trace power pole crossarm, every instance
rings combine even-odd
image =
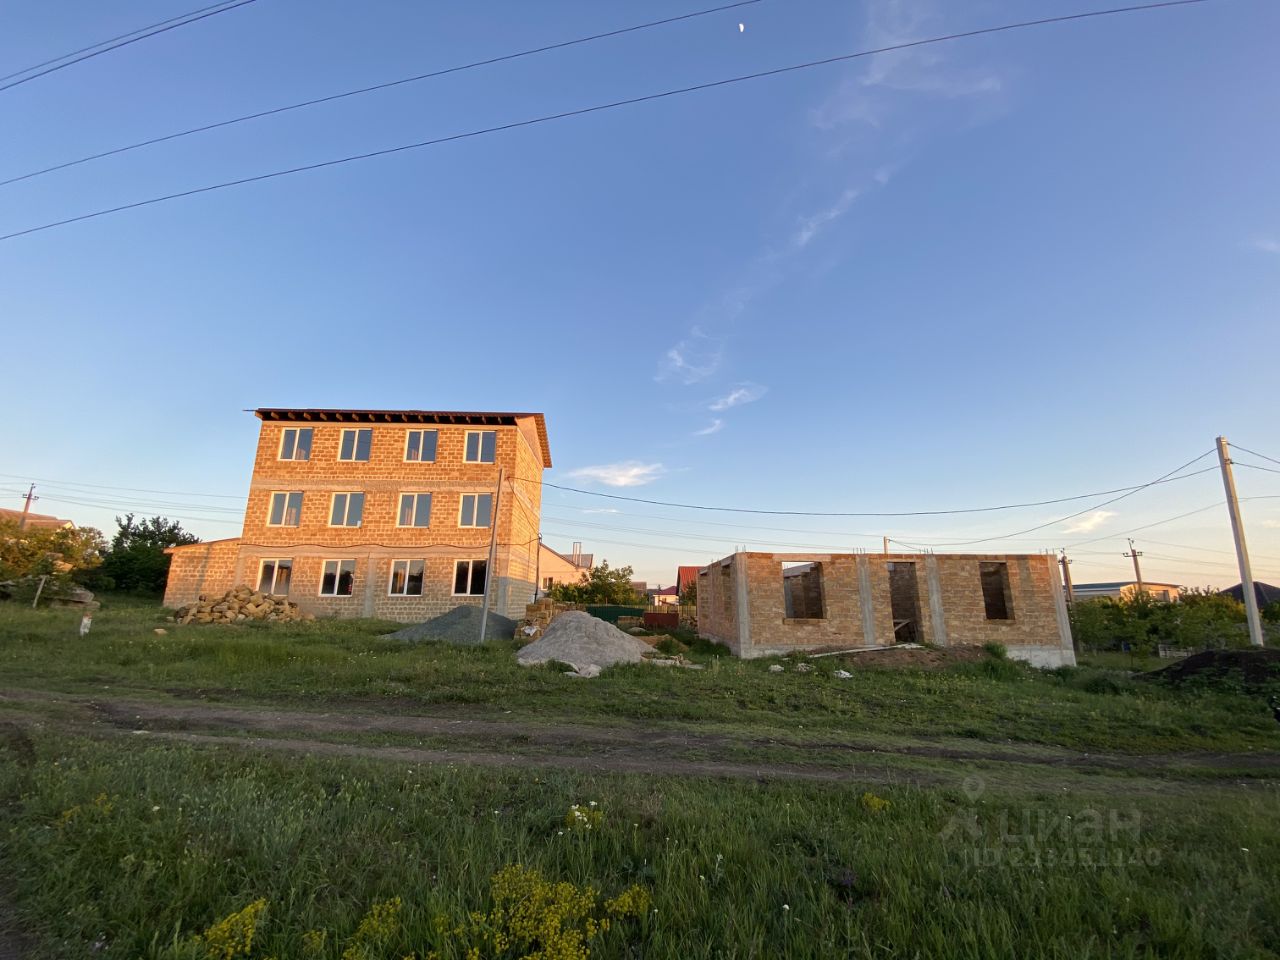
[[[1138,594],[1145,592],[1145,588],[1139,564],[1139,558],[1144,554],[1140,551],[1137,551],[1133,539],[1129,537],[1128,542],[1130,546],[1130,550],[1122,555],[1132,558],[1134,567],[1137,591]]]
[[[1247,549],[1242,519],[1231,466],[1228,443],[1225,437],[1219,436],[1216,442],[1234,540],[1241,580],[1242,598],[1245,605],[1251,643],[1260,648],[1264,643],[1254,581]]]
[[[29,488],[28,492],[23,496],[24,504],[21,517],[19,523],[19,531],[25,530],[25,529],[32,502],[39,498],[34,495],[35,485],[33,482]]]

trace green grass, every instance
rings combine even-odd
[[[302,957],[305,931],[328,931],[323,957],[339,958],[371,904],[399,896],[405,904],[400,923],[382,944],[360,957],[454,956],[432,920],[488,908],[488,878],[508,863],[526,863],[552,880],[594,886],[608,897],[636,882],[651,892],[656,913],[618,926],[595,945],[594,957],[705,957],[1258,957],[1280,946],[1280,851],[1276,786],[1169,792],[1137,799],[1113,784],[1079,792],[1008,793],[955,776],[953,785],[931,790],[873,788],[890,806],[878,814],[861,801],[865,788],[488,771],[459,767],[249,756],[227,750],[45,736],[38,737],[34,764],[6,756],[0,774],[6,830],[0,854],[15,884],[22,918],[46,957],[158,958],[199,955],[191,936],[261,897],[269,901],[251,956]],[[569,804],[597,801],[604,820],[590,833],[561,832]]]
[[[66,611],[33,611],[0,604],[0,683],[34,689],[203,698],[379,711],[458,712],[467,716],[509,716],[537,721],[611,724],[632,721],[655,726],[747,731],[768,735],[827,735],[952,737],[1128,752],[1273,749],[1277,731],[1263,698],[1210,690],[1190,692],[1133,682],[1126,670],[1090,666],[1047,673],[997,658],[940,671],[852,669],[852,680],[834,680],[835,659],[821,660],[813,673],[769,674],[769,661],[742,661],[696,646],[688,656],[706,666],[702,671],[622,667],[589,682],[570,680],[553,669],[528,670],[515,665],[513,642],[474,648],[429,643],[412,646],[380,638],[392,625],[368,620],[205,627],[168,625],[157,609],[125,604],[103,609],[86,639],[76,636],[77,614]]]
[[[449,928],[491,907],[489,878],[516,862],[610,898],[635,883],[651,894],[653,912],[618,922],[590,943],[595,958],[1021,957],[1248,958],[1280,955],[1280,786],[1260,753],[1280,750],[1280,732],[1261,701],[1230,689],[1179,689],[1141,682],[1107,657],[1045,673],[994,656],[939,671],[850,668],[853,680],[833,679],[836,660],[817,660],[814,673],[768,673],[770,661],[740,662],[703,643],[688,652],[704,671],[620,666],[589,682],[515,666],[513,643],[474,648],[381,640],[390,625],[363,621],[197,628],[168,625],[154,607],[109,602],[86,639],[76,636],[77,613],[0,606],[0,687],[79,694],[63,701],[31,696],[0,702],[0,877],[39,960],[211,960],[201,932],[259,900],[267,901],[248,958],[386,960],[466,957]],[[244,738],[258,734],[250,720],[202,728],[227,738],[199,746],[166,740],[163,722],[144,737],[93,720],[87,697],[105,702],[204,700],[329,713],[490,718],[512,723],[459,738],[374,728],[263,731],[291,749],[267,753]],[[538,758],[596,746],[532,736],[568,724],[630,732],[625,749],[644,754],[646,730],[713,736],[651,748],[663,759],[825,767],[852,777],[847,783],[574,773],[538,768]],[[411,746],[525,756],[523,770],[306,754],[307,741],[334,743],[363,754]],[[399,896],[403,909],[378,937],[356,933],[370,908]],[[603,815],[597,830],[579,833],[564,827],[569,805],[591,801]],[[1228,755],[1218,764],[1196,761],[1196,750]]]

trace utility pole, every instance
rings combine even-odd
[[[491,535],[486,570],[486,582],[481,615],[479,642],[484,645],[486,638],[486,629],[494,583],[496,579],[497,533],[499,522],[499,513],[504,474],[504,467],[499,467],[497,488],[493,500],[490,522]]]
[[[1144,553],[1136,550],[1133,538],[1128,538],[1130,550],[1122,555],[1132,558],[1134,567],[1137,586],[1137,594],[1143,594],[1145,590],[1139,563],[1139,559]]]
[[[25,502],[19,524],[19,531],[25,530],[26,524],[32,501],[40,499],[34,495],[35,484],[31,483],[28,491],[23,497]]]
[[[1069,605],[1074,602],[1073,587],[1069,567],[1072,561],[1068,558],[1063,547],[1061,554],[1060,562],[1062,570],[1066,601]]]
[[[1219,435],[1216,442],[1241,578],[1242,598],[1245,604],[1251,643],[1261,648],[1264,644],[1255,588],[1234,481],[1227,439]]]
[[[883,554],[887,557],[889,554],[889,544],[890,538],[884,535],[883,540]]]

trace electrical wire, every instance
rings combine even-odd
[[[206,8],[187,14],[143,28],[102,43],[93,45],[82,50],[9,75],[1,79],[6,80],[50,64],[57,64],[0,86],[0,92],[4,91],[73,65],[131,44],[246,5],[257,0],[236,0],[232,3],[216,5],[217,9]],[[96,46],[105,48],[95,50]]]
[[[876,55],[938,43],[1031,27],[1112,15],[1205,3],[1211,0],[1164,0],[1159,2],[1017,22],[907,42],[671,89],[664,91],[476,129],[459,133],[216,183],[132,202],[34,226],[0,236],[3,241],[71,224],[196,195],[350,163],[541,124],[776,76]]]
[[[1198,457],[1150,482],[1113,498],[1091,506],[1075,513],[1030,527],[1008,535],[1001,535],[950,542],[945,546],[969,546],[1017,537],[1066,522],[1118,502],[1152,486],[1167,481],[1188,467],[1213,454],[1214,451],[1207,451]],[[1205,473],[1216,468],[1209,467],[1177,479],[1184,479]]]
[[[1252,455],[1276,464],[1280,466],[1280,460],[1257,452],[1241,446],[1233,445],[1233,449],[1239,450]]]
[[[829,512],[755,509],[682,503],[633,497],[560,485],[549,481],[526,478],[513,478],[524,482],[539,483],[546,487],[568,492],[607,499],[683,509],[776,516],[831,517],[878,517],[882,518],[971,514],[1050,505],[1121,493],[1125,496],[1156,485],[1190,478],[1217,468],[1210,467],[1184,476],[1167,476],[1143,484],[1048,500],[981,507],[918,511],[882,512]],[[1189,462],[1193,464],[1214,452],[1209,451]],[[1107,504],[1099,504],[1090,510]]]
[[[299,102],[204,125],[141,141],[58,164],[0,181],[1,187],[100,159],[257,119],[263,118],[408,84],[600,40],[667,25],[761,2],[763,0],[739,0],[729,4],[546,45],[534,48],[350,90],[340,93]]]
[[[96,489],[150,493],[168,495],[243,500],[244,495],[237,495],[161,490],[113,485],[95,484],[73,481],[55,480],[55,479],[0,473],[0,477],[25,481],[29,480],[42,484],[59,485],[63,487],[84,487]]]
[[[1248,469],[1257,470],[1275,474],[1280,474],[1280,469],[1273,468],[1260,465],[1246,463],[1233,459],[1231,463],[1235,466],[1244,467]]]

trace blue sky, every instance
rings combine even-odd
[[[203,537],[234,535],[254,452],[257,405],[545,411],[558,484],[659,500],[798,511],[915,511],[1034,501],[1146,482],[1211,449],[1216,434],[1280,459],[1274,384],[1280,281],[1280,62],[1274,55],[1280,5],[1266,0],[1218,0],[1200,5],[1023,30],[898,52],[179,200],[0,242],[0,312],[5,328],[3,503],[17,507],[25,479],[45,478],[37,508],[108,529],[124,507],[182,517]],[[0,188],[0,233],[190,187],[906,40],[1106,6],[1077,0],[764,0],[744,8],[233,127]],[[416,4],[259,1],[0,93],[0,179],[173,130],[390,79],[713,6],[714,2]],[[1086,515],[979,549],[1034,551],[1071,544],[1077,581],[1125,577],[1123,532],[1221,501],[1220,478],[1213,471],[1096,508],[1105,499],[958,517],[813,519],[701,513],[546,491],[543,530],[553,547],[573,541],[655,583],[671,583],[677,563],[705,563],[743,544],[878,548],[882,534],[915,544],[1003,536],[1088,508]],[[75,3],[9,6],[0,35],[0,74],[185,11],[175,2]],[[1148,580],[1223,585],[1237,581],[1224,507],[1135,533]],[[1239,468],[1244,509],[1257,577],[1280,582],[1280,475]]]

